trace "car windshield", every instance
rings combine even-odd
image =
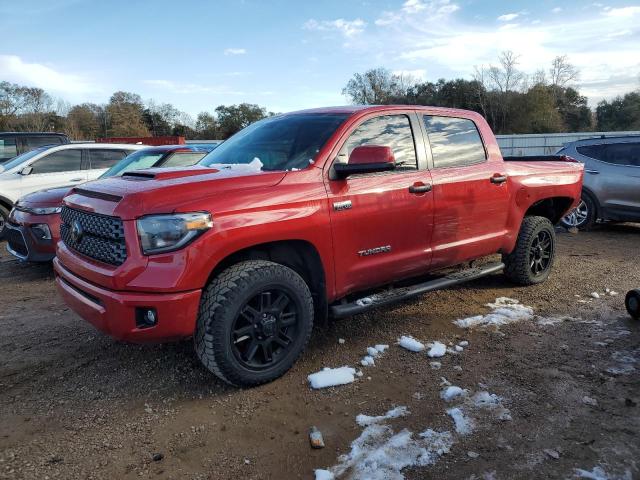
[[[3,171],[7,171],[18,166],[34,157],[40,153],[48,149],[53,147],[53,145],[46,146],[40,147],[20,155],[14,158],[10,161],[4,164],[0,167]]]
[[[206,166],[227,165],[232,169],[234,164],[267,171],[282,171],[303,169],[313,162],[324,144],[349,115],[333,114],[298,114],[273,117],[255,123],[239,132],[223,143],[205,157],[201,164]]]
[[[120,176],[129,171],[150,168],[153,166],[165,155],[166,151],[150,150],[144,149],[133,153],[127,156],[104,173],[100,178],[105,178],[115,176]]]

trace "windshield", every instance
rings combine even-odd
[[[48,146],[40,147],[20,155],[14,158],[10,161],[2,165],[3,170],[6,171],[18,166],[23,163],[34,157],[40,153],[52,147],[51,145]]]
[[[326,141],[345,120],[349,114],[299,114],[280,116],[266,119],[255,123],[239,132],[223,143],[205,157],[201,164],[206,166],[217,165],[231,165],[235,164],[256,166],[266,171],[281,171],[301,169],[305,168],[314,161],[318,153]]]
[[[105,178],[113,176],[121,175],[129,171],[150,168],[158,162],[166,152],[154,150],[150,151],[146,150],[141,150],[127,156],[104,173],[100,178]]]

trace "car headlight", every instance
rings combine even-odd
[[[143,253],[146,255],[173,251],[184,247],[213,226],[211,214],[204,212],[193,212],[195,213],[151,215],[143,217],[137,220],[136,225]]]
[[[61,213],[62,207],[46,207],[42,208],[34,208],[30,209],[32,213],[33,213],[37,215],[42,215],[57,214]]]

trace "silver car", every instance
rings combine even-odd
[[[640,136],[625,136],[587,139],[569,143],[557,153],[570,156],[585,164],[584,182],[581,201],[577,208],[561,221],[564,226],[587,230],[598,220],[629,221],[640,221]]]

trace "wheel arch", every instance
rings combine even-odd
[[[552,224],[556,225],[564,216],[575,200],[570,197],[559,196],[557,197],[548,197],[537,201],[530,206],[525,212],[524,217],[531,216],[539,216],[544,217],[551,221]]]
[[[582,192],[583,193],[585,193],[590,197],[594,204],[596,211],[596,220],[602,218],[602,214],[603,210],[598,198],[594,191],[588,187],[583,185]]]
[[[328,317],[328,310],[326,274],[321,257],[316,247],[311,243],[305,240],[296,240],[292,239],[269,242],[253,245],[230,254],[219,262],[208,277],[207,284],[224,270],[240,262],[250,260],[266,260],[283,265],[293,270],[300,275],[309,287],[313,298],[316,321],[325,321]]]
[[[13,209],[14,203],[7,198],[1,195],[0,196],[0,204],[9,210]]]

